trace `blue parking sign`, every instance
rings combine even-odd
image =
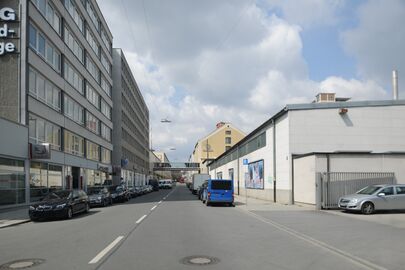
[[[243,159],[243,165],[248,165],[248,159]]]

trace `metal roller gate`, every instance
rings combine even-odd
[[[321,205],[323,209],[329,209],[338,208],[338,201],[339,197],[349,194],[352,194],[364,187],[369,185],[382,184],[395,184],[395,174],[391,172],[326,172],[324,173],[318,173],[317,177],[321,187]]]

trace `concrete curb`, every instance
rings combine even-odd
[[[0,224],[0,229],[1,229],[9,227],[16,226],[21,224],[30,222],[32,220],[28,219],[23,219],[25,220],[18,220],[12,221],[2,224]]]

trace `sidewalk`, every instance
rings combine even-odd
[[[28,206],[23,206],[25,207],[22,207],[0,210],[0,229],[3,228],[12,226],[31,221],[30,220],[28,214]]]
[[[298,205],[289,205],[271,202],[271,201],[262,200],[238,195],[234,195],[234,198],[236,207],[249,211],[313,211],[314,207]]]

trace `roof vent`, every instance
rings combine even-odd
[[[342,97],[336,97],[336,94],[334,93],[320,93],[316,95],[316,99],[312,102],[314,103],[318,103],[335,102],[345,102],[349,100],[350,100],[350,98]]]

